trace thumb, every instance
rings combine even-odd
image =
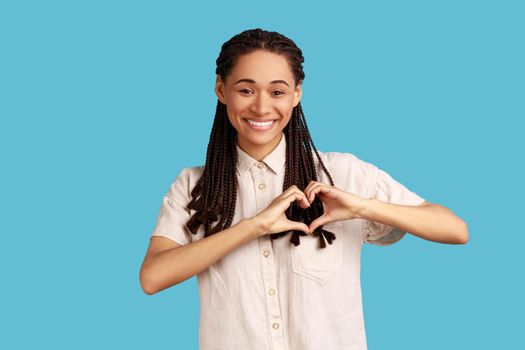
[[[310,233],[313,233],[315,230],[317,228],[331,221],[330,220],[326,215],[325,215],[323,215],[319,217],[312,222],[310,223],[309,227]]]

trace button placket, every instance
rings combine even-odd
[[[285,349],[283,332],[282,327],[282,316],[277,292],[276,267],[270,235],[265,235],[258,238],[261,255],[260,257],[263,279],[263,284],[265,289],[268,325],[271,333],[273,346],[274,349]],[[267,185],[268,184],[267,173],[263,163],[259,162],[256,166],[251,168],[250,171],[255,189],[256,204],[258,213],[265,209],[269,205],[273,199]]]

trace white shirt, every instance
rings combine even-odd
[[[290,242],[291,234],[272,241],[268,235],[258,238],[236,249],[197,275],[200,301],[199,349],[204,350],[342,350],[367,350],[360,282],[360,256],[363,243],[388,245],[399,241],[406,233],[383,224],[361,219],[325,223],[324,228],[336,234],[336,239],[324,249],[318,249],[318,238],[310,235],[300,237],[300,245],[296,246]],[[350,153],[319,152],[320,157],[330,173],[336,187],[364,198],[374,198],[395,204],[418,205],[425,200],[409,190],[382,170]],[[237,168],[238,190],[236,209],[232,226],[244,218],[253,217],[268,206],[273,199],[281,193],[284,179],[286,140],[284,134],[278,146],[259,163],[237,146],[238,158]],[[195,210],[188,211],[186,205],[191,199],[190,192],[201,176],[204,166],[184,168],[171,185],[162,202],[156,225],[152,234],[169,238],[183,245],[204,238],[203,226],[195,236],[184,226]],[[314,153],[319,182],[330,184]]]

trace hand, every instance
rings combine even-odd
[[[269,206],[257,215],[252,218],[259,236],[274,233],[278,233],[293,230],[297,230],[302,231],[308,234],[310,233],[308,226],[301,222],[292,221],[287,218],[285,212],[294,201],[298,201],[300,207],[305,208],[309,207],[310,205],[304,192],[300,191],[296,185],[290,187],[272,201]]]
[[[324,214],[319,217],[310,223],[309,229],[311,233],[318,227],[332,221],[348,220],[356,218],[360,218],[360,214],[367,200],[354,194],[343,191],[333,186],[314,181],[311,181],[304,191],[309,203],[312,203],[317,195],[324,205]]]

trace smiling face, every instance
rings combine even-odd
[[[254,158],[260,161],[276,147],[280,140],[282,131],[289,121],[294,107],[299,103],[302,94],[301,83],[296,86],[294,76],[285,56],[262,50],[258,50],[251,53],[240,56],[236,64],[224,83],[218,74],[215,91],[220,101],[226,105],[229,121],[237,131],[237,143],[244,151]]]

